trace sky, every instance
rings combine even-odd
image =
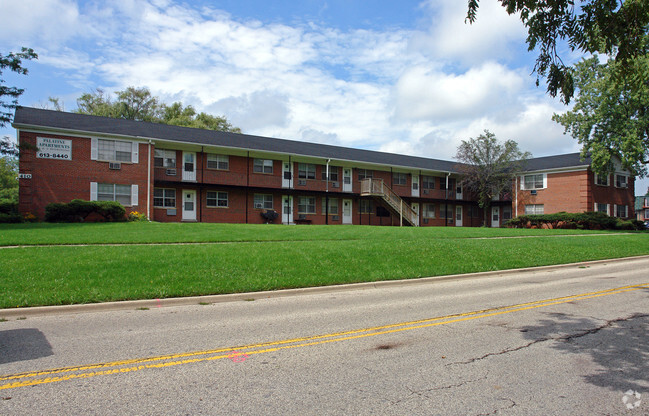
[[[131,86],[147,88],[164,103],[180,102],[211,114],[223,116],[249,134],[452,160],[461,142],[489,130],[501,140],[516,140],[520,148],[536,157],[580,151],[577,141],[563,134],[563,128],[550,118],[569,109],[557,99],[547,96],[543,80],[538,88],[532,71],[536,54],[527,51],[526,32],[518,17],[508,15],[496,0],[481,0],[476,24],[465,23],[467,2],[442,0],[263,0],[100,0],[0,0],[0,53],[19,51],[22,46],[32,47],[40,58],[27,62],[28,76],[3,72],[7,84],[26,89],[18,104],[46,108],[49,96],[59,98],[67,112],[76,110],[76,98],[99,87],[109,94]],[[636,181],[636,194],[645,194],[649,180]],[[565,49],[561,55],[570,63],[581,57]],[[0,134],[15,137],[15,130],[8,125]]]

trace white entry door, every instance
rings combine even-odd
[[[345,224],[352,224],[352,200],[348,199],[344,199],[342,200],[343,206],[343,210],[342,223]]]
[[[285,188],[292,188],[293,182],[293,170],[292,166],[293,164],[289,162],[283,162],[283,172],[282,187]]]
[[[282,211],[282,223],[287,224],[293,224],[293,196],[284,195],[282,197],[282,201],[283,206]]]
[[[500,207],[494,206],[491,211],[492,211],[491,220],[491,226],[492,228],[496,228],[500,227]]]
[[[419,207],[419,203],[412,203],[411,206],[414,212],[416,213],[417,217],[417,225],[420,225],[420,216]]]
[[[420,193],[419,188],[419,175],[412,174],[412,185],[411,187],[412,191],[411,196],[415,197],[419,197]]]
[[[463,190],[461,185],[457,185],[459,186],[456,186],[456,200],[462,200],[463,198]]]
[[[196,221],[196,190],[182,190],[182,221]]]
[[[196,181],[196,154],[193,152],[183,152],[183,168],[182,181]]]
[[[343,192],[352,192],[352,169],[350,168],[344,168],[343,171]]]
[[[456,221],[455,225],[460,227],[462,226],[463,208],[461,205],[457,205],[456,208]]]

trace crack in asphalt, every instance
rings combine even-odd
[[[487,379],[488,373],[482,377],[472,380],[467,380],[460,382],[462,383],[441,386],[433,387],[428,389],[414,390],[407,386],[404,386],[411,392],[408,396],[395,401],[391,401],[391,405],[395,405],[409,398],[413,395],[416,395],[420,397],[430,398],[427,393],[435,391],[443,390],[461,387],[468,384],[480,381]]]
[[[536,344],[548,341],[562,341],[569,342],[575,339],[594,334],[602,330],[610,327],[617,323],[632,320],[632,319],[648,317],[649,314],[636,313],[626,317],[609,320],[604,320],[600,318],[595,318],[595,319],[604,321],[605,323],[588,330],[575,333],[558,336],[543,337],[520,346],[514,348],[510,348],[497,352],[491,352],[479,357],[472,358],[469,360],[449,363],[444,366],[448,366],[460,364],[470,364],[488,358],[488,357],[506,354],[524,349]]]

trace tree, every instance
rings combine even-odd
[[[527,42],[529,51],[539,50],[534,70],[537,74],[537,86],[541,77],[547,77],[547,91],[553,97],[559,94],[566,105],[574,95],[574,80],[570,67],[565,65],[558,51],[558,41],[565,41],[571,51],[579,50],[586,54],[600,53],[615,57],[623,73],[627,68],[627,64],[637,57],[646,54],[643,40],[649,24],[649,2],[645,0],[586,0],[577,2],[573,0],[499,0],[509,14],[517,14],[528,30]],[[466,20],[472,23],[476,20],[480,0],[468,0],[468,11]]]
[[[18,202],[18,190],[19,186],[18,179],[18,163],[16,157],[3,156],[5,157],[0,157],[0,201],[7,200],[14,202]]]
[[[189,127],[222,131],[241,133],[240,129],[231,125],[225,117],[209,115],[203,112],[199,113],[191,106],[184,107],[180,101],[168,106],[160,102],[159,98],[152,95],[148,88],[144,87],[140,88],[129,87],[125,90],[116,92],[117,98],[115,102],[100,89],[96,89],[93,93],[84,93],[77,101],[78,113],[133,120],[154,122]]]
[[[478,204],[484,211],[484,224],[490,224],[487,220],[488,210],[494,197],[498,197],[507,191],[511,192],[514,179],[523,171],[527,159],[532,155],[528,152],[522,152],[515,141],[508,140],[501,144],[493,133],[485,130],[483,134],[462,142],[458,149],[455,157],[460,163],[457,168],[461,175],[460,184],[468,191],[476,195]]]
[[[0,107],[8,110],[12,110],[17,106],[18,98],[25,90],[14,87],[9,87],[5,85],[5,81],[2,77],[2,72],[6,67],[12,71],[22,75],[28,75],[28,70],[22,66],[22,60],[38,59],[37,54],[30,48],[23,47],[19,53],[10,52],[7,56],[0,55]],[[13,112],[9,111],[0,110],[0,127],[3,127],[12,120]],[[4,102],[3,96],[11,97],[9,102]]]
[[[619,63],[616,59],[601,64],[598,55],[577,63],[573,72],[576,87],[579,92],[573,109],[563,114],[554,114],[553,120],[563,125],[566,134],[570,134],[582,144],[582,156],[591,155],[593,170],[601,174],[613,172],[613,155],[617,156],[622,161],[622,166],[637,175],[644,176],[648,173],[645,165],[649,159],[649,56],[645,55],[631,59],[628,64],[627,75],[620,76]],[[649,47],[649,36],[646,43]]]

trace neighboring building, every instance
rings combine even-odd
[[[642,221],[649,221],[649,196],[635,196],[635,205],[636,219]]]
[[[31,144],[35,150],[21,151],[19,207],[22,213],[31,212],[42,218],[47,204],[75,199],[120,201],[130,211],[144,212],[151,220],[245,223],[264,223],[267,210],[277,211],[281,223],[459,226],[481,226],[483,215],[473,197],[457,185],[459,177],[456,162],[294,141],[22,107],[17,107],[14,122],[20,143]],[[578,153],[529,160],[529,173],[517,179],[512,198],[508,195],[494,202],[490,214],[491,226],[498,226],[511,217],[525,212],[548,213],[563,211],[575,212],[605,209],[611,215],[626,217],[633,216],[633,177],[621,170],[605,180],[595,179],[586,162],[580,161]]]

